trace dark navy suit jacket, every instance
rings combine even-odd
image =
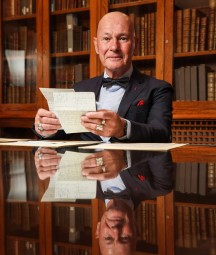
[[[158,152],[138,151],[140,152],[131,151],[131,155],[132,163],[131,167],[127,169],[120,172],[121,178],[126,187],[126,191],[133,202],[136,208],[142,200],[153,199],[159,196],[165,195],[173,190],[174,183],[173,179],[174,169],[174,165],[170,151],[166,152]],[[97,198],[105,200],[105,195],[104,195],[98,180],[97,191]]]
[[[138,70],[134,68],[132,75],[130,79],[130,83],[126,90],[124,95],[120,103],[118,111],[119,116],[131,121],[131,138],[120,142],[170,142],[171,140],[172,107],[172,101],[173,89],[171,85],[166,82],[140,73]],[[96,101],[99,96],[101,85],[102,87],[102,75],[76,83],[74,89],[78,92],[95,92]],[[83,133],[76,136],[77,139],[88,140],[101,140],[101,138],[91,133]],[[53,139],[73,139],[75,138],[74,134],[66,134],[62,131],[59,131]],[[119,141],[115,138],[111,138],[111,141]]]

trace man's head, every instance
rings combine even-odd
[[[94,42],[96,53],[99,54],[100,59],[108,75],[112,78],[117,78],[121,76],[128,71],[131,65],[132,57],[134,53],[135,47],[135,39],[134,26],[130,18],[125,14],[121,12],[110,12],[103,16],[98,25],[97,35],[98,36],[94,38]]]
[[[130,255],[134,254],[137,238],[137,233],[134,215],[133,209],[123,200],[119,199],[113,199],[108,203],[106,211],[101,218],[101,222],[98,223],[96,234],[96,238],[98,238],[101,252],[104,255]]]

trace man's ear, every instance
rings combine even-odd
[[[97,37],[94,37],[93,40],[96,54],[99,54],[98,48]]]
[[[100,238],[99,237],[100,229],[100,226],[101,222],[99,222],[98,221],[95,235],[96,239]]]

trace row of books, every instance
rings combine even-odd
[[[194,52],[208,50],[216,50],[216,9],[209,6],[209,15],[201,11],[194,8],[192,9],[180,9],[175,11],[175,21],[174,30],[176,33],[174,38],[175,44],[175,52],[179,53],[186,52]]]
[[[155,69],[156,68],[148,68],[142,67],[138,67],[139,71],[144,74],[147,75],[154,77],[156,76]]]
[[[9,151],[7,152],[3,152],[3,164],[5,171],[5,178],[4,182],[6,194],[7,201],[12,202],[38,201],[38,182],[37,184],[38,177],[36,172],[35,167],[33,156],[30,151],[23,152],[25,151]]]
[[[52,52],[56,53],[61,52],[66,52],[85,51],[89,51],[90,47],[90,31],[88,27],[80,25],[78,22],[78,17],[75,13],[70,13],[65,16],[64,15],[62,20],[58,19],[58,22],[55,31],[52,31]]]
[[[29,58],[25,59],[24,55],[19,51],[20,58],[8,57],[6,62],[5,60],[4,65],[3,92],[3,102],[6,103],[34,103],[36,100],[35,94],[36,88],[36,83],[37,79],[35,66],[37,65],[35,58]]]
[[[29,234],[29,238],[33,236],[33,234],[36,239],[38,235],[39,223],[39,210],[38,205],[34,204],[22,203],[18,203],[12,202],[14,203],[7,203],[6,206],[6,218],[7,234],[12,235],[20,234],[25,233],[25,236]]]
[[[56,240],[59,240],[72,243],[91,244],[92,230],[92,215],[91,208],[85,207],[64,206],[55,206],[54,209],[54,222],[56,231],[55,232]]]
[[[11,238],[12,239],[7,239],[7,254],[14,255],[35,255],[40,254],[39,251],[39,243],[35,241],[35,242],[31,240],[15,240]]]
[[[182,193],[194,194],[198,194],[204,196],[208,193],[208,190],[211,186],[211,188],[215,188],[215,182],[214,178],[215,178],[214,170],[215,165],[211,163],[207,163],[187,162],[180,162],[182,163],[177,163],[176,167],[175,184],[175,191],[178,191]],[[213,177],[212,174],[212,169],[213,171]],[[209,178],[211,176],[213,179]],[[214,183],[212,186],[212,182]]]
[[[138,207],[135,213],[136,213],[136,219],[139,235],[139,239],[144,241],[153,245],[156,245],[157,243],[157,217],[156,204],[152,203],[147,203],[143,201]]]
[[[193,248],[198,248],[203,246],[205,242],[209,247],[211,246],[210,250],[215,252],[210,254],[215,254],[216,250],[216,208],[193,207],[183,206],[178,206],[175,208],[176,224],[177,222],[176,231],[176,244],[178,247]]]
[[[10,55],[8,56],[13,57],[11,56],[17,57],[19,53],[19,52],[23,52],[26,55],[35,54],[37,49],[36,42],[36,34],[35,30],[27,26],[17,26],[12,28],[11,27],[5,37],[4,44],[4,49],[8,51],[9,51]]]
[[[146,13],[141,16],[137,16],[134,12],[129,15],[130,17],[133,21],[135,25],[135,33],[138,39],[137,51],[136,54],[140,56],[150,55],[154,55],[155,53],[155,48],[156,42],[155,44],[156,36],[156,12],[149,12],[151,13]]]
[[[29,15],[35,13],[36,7],[36,0],[7,0],[7,4],[4,5],[4,17],[18,16],[23,15]]]
[[[206,100],[211,101],[216,100],[216,78],[215,71],[213,70],[205,64],[198,64],[200,65],[188,66],[183,66],[175,69],[174,71],[175,75],[175,79],[174,83],[175,87],[175,97],[176,101],[201,101]]]
[[[52,80],[52,84],[57,88],[69,88],[73,87],[73,84],[78,82],[89,78],[89,64],[87,63],[79,63],[79,64],[72,65],[74,64],[64,64],[56,66],[56,68],[52,70],[52,75],[51,73]]]
[[[92,255],[92,253],[91,249],[83,249],[79,248],[62,246],[55,244],[54,247],[54,255]]]
[[[202,121],[197,120],[191,121],[192,120],[186,121],[181,121],[183,120],[177,121],[175,120],[172,125],[172,138],[173,142],[185,143],[198,144],[215,144],[216,142],[216,121],[214,120],[200,120]]]
[[[91,0],[72,0],[74,1],[68,0],[51,0],[51,11],[65,10],[73,8],[76,8],[89,7],[89,1]]]

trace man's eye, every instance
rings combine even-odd
[[[101,39],[104,41],[109,41],[111,39],[107,37],[105,37]]]
[[[112,239],[112,237],[108,236],[103,238],[107,241],[113,240]]]
[[[130,239],[130,237],[126,236],[124,237],[122,237],[120,238],[122,243],[128,243]]]
[[[123,41],[127,41],[127,37],[121,37],[120,40]]]

